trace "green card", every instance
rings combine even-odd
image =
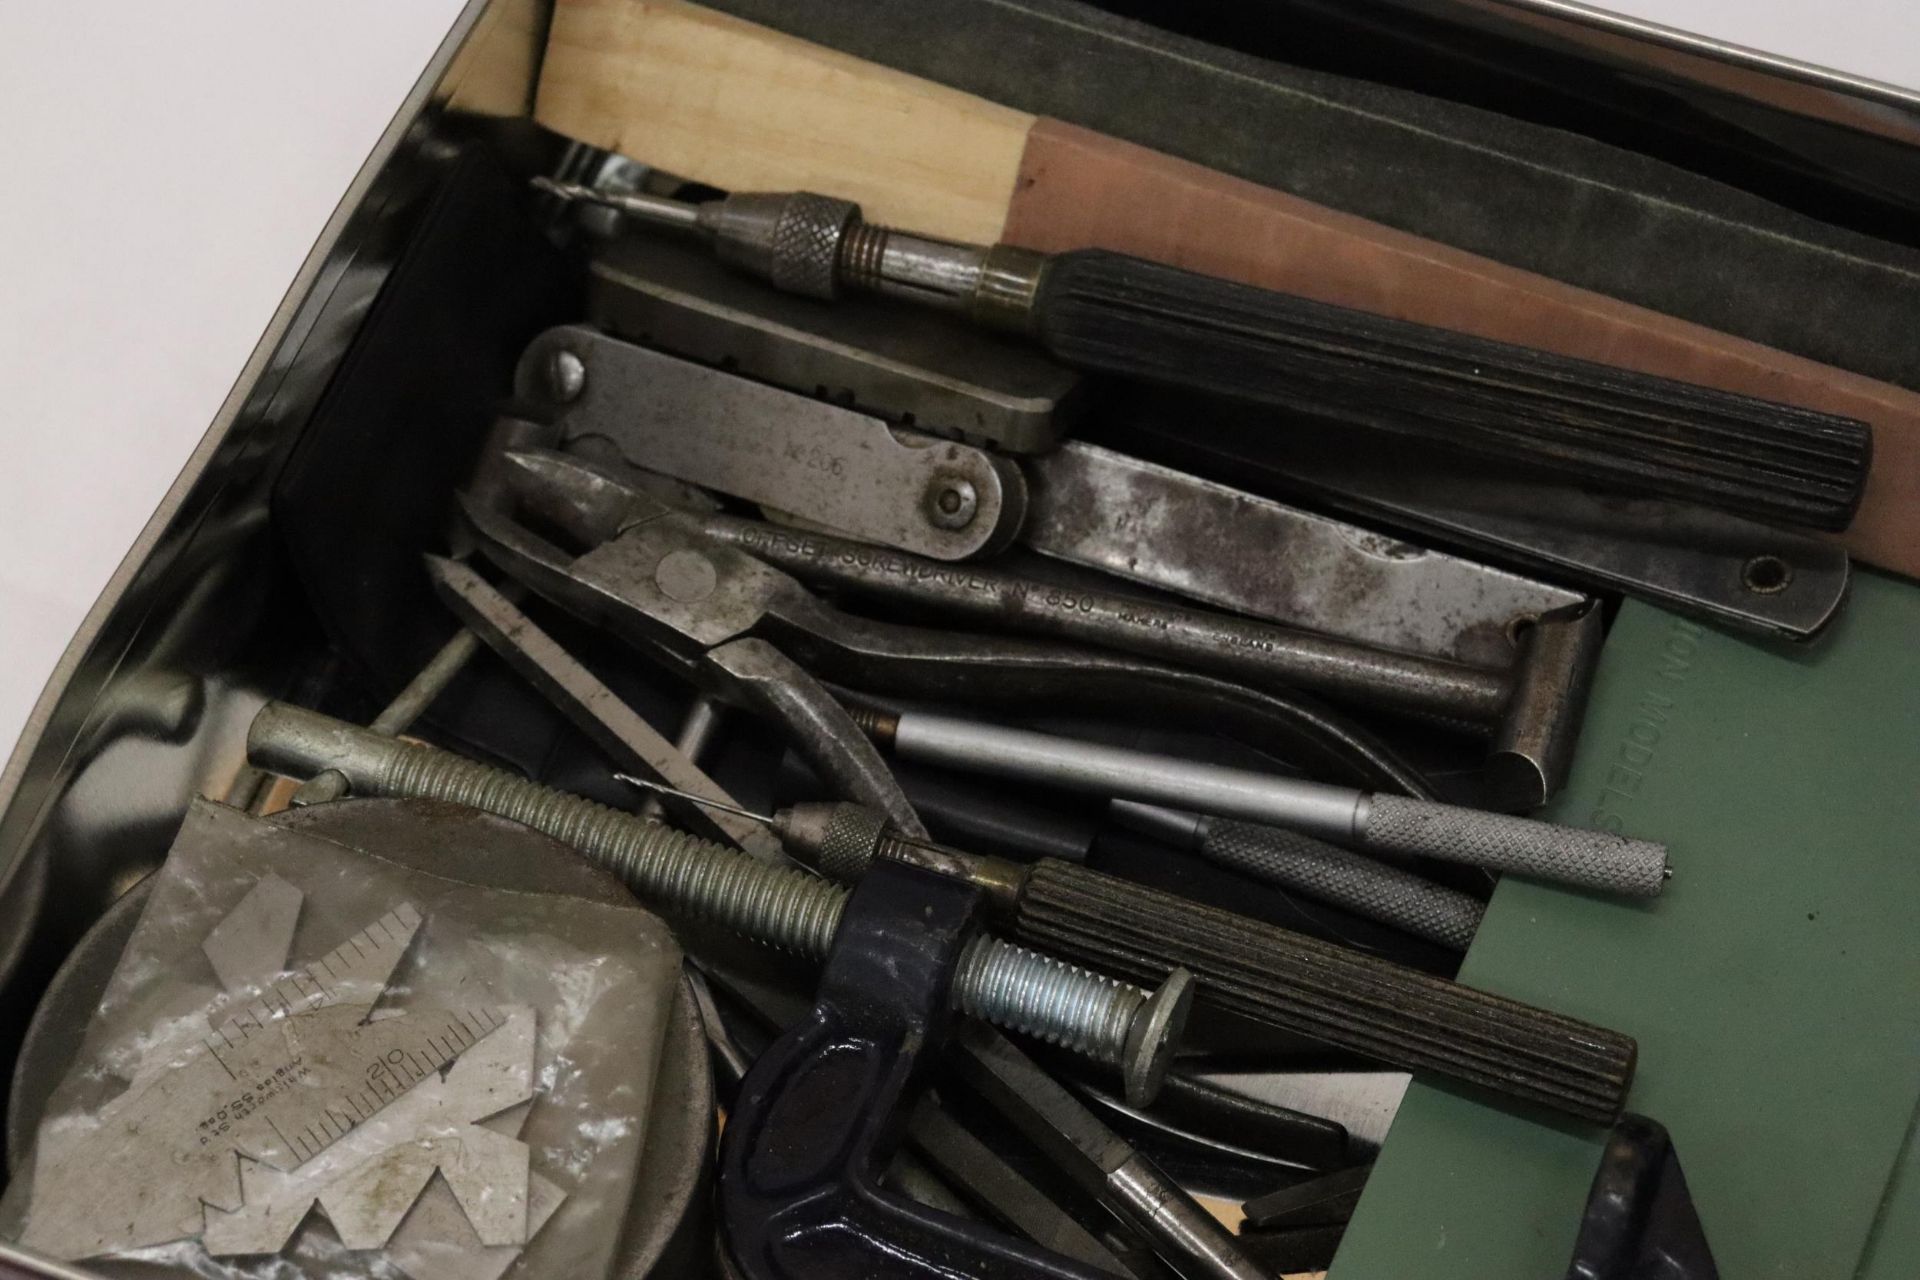
[[[1571,782],[1550,818],[1668,842],[1675,876],[1654,904],[1623,903],[1509,879],[1498,889],[1460,980],[1619,1029],[1639,1039],[1641,1064],[1629,1106],[1669,1127],[1723,1276],[1850,1280],[1920,1275],[1920,1158],[1909,1149],[1920,1076],[1920,588],[1861,572],[1845,615],[1810,649],[1784,648],[1737,639],[1634,601],[1626,603],[1608,639]],[[1604,1134],[1417,1081],[1408,1094],[1334,1267],[1334,1280],[1551,1278],[1564,1275]]]

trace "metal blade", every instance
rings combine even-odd
[[[730,796],[575,658],[469,567],[447,559],[428,557],[428,572],[443,598],[463,622],[604,751],[623,767],[639,767],[684,792],[723,804],[735,804]],[[719,810],[694,810],[738,846],[764,861],[781,862],[786,859],[777,839],[761,824]]]
[[[1054,454],[1030,461],[1033,501],[1022,541],[1039,552],[1257,617],[1404,652],[1502,668],[1514,661],[1512,634],[1520,623],[1581,602],[1582,594],[1421,547],[1100,447],[1074,441]]]
[[[1156,450],[1184,463],[1268,477],[1288,491],[1308,490],[1343,508],[1420,531],[1515,564],[1532,566],[1596,589],[1616,589],[1735,630],[1794,640],[1809,640],[1839,614],[1850,578],[1847,555],[1839,543],[1661,499],[1596,494],[1545,477],[1500,473],[1429,455],[1408,444],[1389,442],[1369,450],[1299,423],[1280,431],[1226,431],[1197,443],[1183,427],[1146,428]]]
[[[636,523],[670,514],[675,509],[628,477],[579,457],[544,449],[507,450],[501,457],[506,490],[520,507],[563,531],[583,546],[599,545]]]

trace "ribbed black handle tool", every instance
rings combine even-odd
[[[1106,972],[1149,983],[1162,982],[1175,967],[1186,967],[1196,978],[1196,999],[1255,1021],[1354,1051],[1397,1068],[1432,1072],[1600,1123],[1610,1123],[1621,1109],[1635,1066],[1636,1044],[1623,1034],[1427,975],[1414,970],[1079,867],[1042,859],[1026,876],[1014,917],[1014,935],[1022,941]]]
[[[1754,519],[1826,529],[1844,529],[1859,504],[1871,458],[1871,431],[1865,423],[1334,306],[1098,250],[1048,255],[1010,245],[965,245],[867,223],[852,202],[811,193],[737,193],[698,205],[645,193],[609,192],[541,177],[534,184],[550,194],[607,205],[632,218],[704,237],[723,260],[792,292],[830,300],[849,290],[875,290],[960,312],[983,324],[1032,334],[1061,361],[1094,371],[1153,381],[1284,411],[1400,433],[1482,457],[1528,463],[1604,487],[1724,508]]]
[[[1757,520],[1832,530],[1845,528],[1859,504],[1871,459],[1871,430],[1863,422],[1380,316],[1197,274],[1119,254],[1087,249],[1054,256],[1045,266],[1030,320],[1043,344],[1061,361],[1080,368],[1177,386],[1244,402],[1420,438],[1449,448],[1551,470],[1610,489],[1661,496],[1726,509]]]

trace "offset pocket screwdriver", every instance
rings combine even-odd
[[[1484,904],[1469,895],[1424,879],[1406,870],[1282,828],[1232,821],[1115,799],[1107,812],[1119,825],[1197,853],[1213,863],[1332,904],[1458,952],[1467,950],[1484,915]]]
[[[959,244],[868,223],[854,203],[810,193],[738,193],[701,204],[542,179],[533,184],[550,195],[607,206],[634,220],[703,238],[721,260],[790,292],[830,300],[850,291],[878,292],[957,312],[978,323],[1027,336],[1067,366],[1168,385],[1315,418],[1411,436],[1495,462],[1527,464],[1604,487],[1723,508],[1760,520],[1834,530],[1845,528],[1859,504],[1871,458],[1871,430],[1857,420],[1779,404],[1268,291],[1102,250],[1046,254],[1012,246]]]
[[[1433,1071],[1491,1091],[1592,1120],[1610,1123],[1621,1107],[1636,1064],[1636,1044],[1624,1034],[1533,1007],[1096,871],[1047,858],[1028,866],[960,851],[897,831],[878,811],[845,801],[795,805],[768,817],[735,808],[735,813],[767,824],[791,852],[837,881],[854,882],[876,858],[891,858],[980,886],[1010,934],[1102,972],[1163,980],[1182,969],[1193,974],[1195,1003],[1356,1052],[1401,1069]],[[714,802],[641,779],[619,775],[636,786],[711,806]]]

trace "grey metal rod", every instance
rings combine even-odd
[[[473,633],[463,628],[453,635],[436,655],[369,725],[371,732],[392,736],[400,735],[417,720],[447,687],[477,650],[479,641]]]
[[[674,745],[681,754],[696,765],[715,735],[720,724],[720,711],[716,703],[704,694],[696,694],[684,718]],[[658,820],[664,815],[660,797],[657,793],[647,796],[637,811],[639,816],[646,820]]]
[[[1344,844],[1359,841],[1365,828],[1366,793],[1349,788],[1192,761],[929,712],[911,712],[900,716],[890,745],[901,758],[944,767],[1030,781],[1074,791],[1140,801],[1251,821],[1275,823]]]
[[[875,725],[880,735],[902,758],[951,768],[1288,828],[1363,850],[1432,857],[1625,896],[1655,897],[1669,873],[1663,844],[1446,805],[1180,759],[932,713],[911,712]]]

